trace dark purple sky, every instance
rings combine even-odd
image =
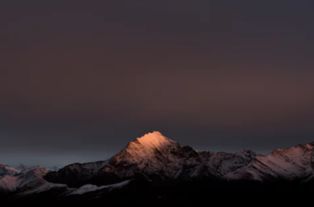
[[[17,164],[21,162],[54,165],[60,165],[74,161],[82,161],[107,158],[111,154],[122,148],[128,141],[150,130],[159,130],[166,135],[182,143],[191,145],[198,149],[237,151],[243,148],[251,148],[261,152],[280,146],[287,146],[299,143],[314,141],[314,2],[310,0],[280,0],[276,1],[228,0],[115,0],[83,1],[1,0],[0,8],[0,162]]]

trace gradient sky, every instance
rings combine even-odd
[[[28,164],[61,165],[76,161],[103,160],[125,146],[127,142],[151,130],[158,130],[183,144],[187,144],[199,149],[237,151],[247,147],[262,152],[278,147],[314,141],[314,2],[310,0],[280,0],[276,1],[228,0],[111,0],[87,1],[1,0],[0,8],[0,162],[12,164],[24,163]]]

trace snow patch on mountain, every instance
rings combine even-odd
[[[114,184],[109,185],[99,186],[88,184],[84,185],[70,193],[69,195],[80,195],[97,191],[105,190],[103,189],[110,190],[118,189],[122,188],[130,183],[130,180],[127,180],[125,181]]]

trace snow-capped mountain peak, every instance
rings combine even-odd
[[[166,137],[159,132],[157,131],[155,131],[153,132],[148,133],[141,137],[136,139],[136,141],[147,148],[153,149],[157,149],[175,142]]]
[[[182,146],[178,143],[156,131],[145,134],[144,136],[137,138],[133,141],[129,142],[127,146],[121,151],[110,159],[109,163],[102,168],[99,175],[100,177],[104,177],[109,174],[114,177],[123,178],[128,178],[140,174],[148,177],[156,175],[161,178],[173,178],[181,175],[184,170],[184,166],[195,164],[199,158],[198,153],[191,148]]]
[[[153,157],[157,151],[162,151],[166,148],[172,145],[174,145],[177,143],[172,140],[166,137],[159,132],[156,131],[145,134],[144,136],[135,139],[135,140],[130,142],[120,155],[122,155],[126,154],[130,157],[141,159],[142,158],[148,159]]]
[[[133,141],[129,142],[127,146],[119,153],[112,158],[112,163],[125,163],[134,164],[138,165],[138,164],[146,166],[146,163],[159,163],[163,161],[169,155],[169,151],[173,150],[178,148],[179,146],[176,142],[166,137],[159,132],[155,131],[145,134],[144,136],[137,138]]]

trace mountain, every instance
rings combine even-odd
[[[283,179],[287,180],[300,179],[310,179],[313,175],[313,154],[314,144],[298,145],[290,148],[282,149],[276,149],[272,153],[265,155],[257,154],[253,151],[247,150],[238,153],[210,152],[205,151],[199,152],[188,146],[183,146],[171,139],[166,137],[159,132],[151,132],[130,142],[124,149],[107,161],[82,164],[72,164],[56,172],[51,172],[47,174],[46,178],[52,182],[58,182],[67,184],[75,187],[87,184],[94,184],[101,185],[110,184],[137,177],[141,177],[150,180],[163,180],[205,178],[229,180],[244,180],[267,181],[274,179]]]
[[[120,152],[109,160],[108,164],[101,168],[99,177],[102,177],[107,174],[113,175],[121,179],[130,178],[138,175],[142,175],[150,178],[157,177],[160,179],[173,179],[182,176],[186,171],[188,169],[197,167],[201,161],[201,159],[198,153],[190,147],[180,145],[171,139],[164,136],[159,132],[151,132],[131,142]]]
[[[116,155],[110,160],[109,165],[104,166],[102,170],[104,172],[110,172],[112,173],[119,172],[118,177],[131,177],[137,174],[144,174],[147,176],[156,174],[159,177],[171,179],[198,177],[220,177],[230,172],[246,165],[257,155],[251,151],[245,151],[238,153],[212,152],[198,152],[189,146],[182,146],[176,142],[164,136],[159,132],[151,132],[129,143],[126,148]]]
[[[50,190],[54,188],[63,188],[67,186],[63,184],[58,184],[50,183],[46,180],[44,178],[48,171],[46,168],[39,167],[35,167],[35,168],[26,169],[22,171],[19,171],[13,168],[7,168],[10,169],[6,174],[2,174],[0,178],[0,192],[7,193],[13,193],[23,195],[34,193],[43,192]]]
[[[180,145],[174,141],[164,136],[159,132],[152,132],[130,142],[124,149],[107,161],[94,163],[74,164],[67,166],[57,172],[51,172],[47,174],[46,179],[52,182],[62,182],[74,187],[89,183],[96,184],[111,184],[135,177],[142,176],[147,178],[172,179],[182,176],[190,169],[197,169],[197,167],[201,161],[201,158],[197,152],[190,147]]]
[[[288,148],[282,149],[277,149],[269,154],[256,156],[255,159],[246,166],[233,172],[226,177],[230,179],[243,180],[243,179],[252,180],[264,181],[271,180],[306,180],[313,177],[314,173],[314,143],[309,143],[311,144],[299,145]]]
[[[177,200],[179,196],[182,201],[182,195],[205,199],[210,194],[212,199],[222,194],[232,196],[236,194],[245,195],[253,194],[258,195],[262,192],[271,195],[276,195],[280,192],[303,192],[314,192],[314,143],[305,144],[281,149],[276,149],[268,154],[258,154],[249,150],[234,153],[203,151],[197,151],[189,146],[183,146],[171,139],[155,131],[146,134],[128,143],[126,147],[108,160],[85,163],[74,163],[52,172],[40,167],[20,170],[4,165],[0,165],[0,191],[14,196],[33,199],[35,197],[43,200],[55,198],[71,201],[94,200],[104,199],[108,202],[114,202],[121,197],[128,198],[122,201],[136,200],[140,193],[144,203],[150,199]]]

